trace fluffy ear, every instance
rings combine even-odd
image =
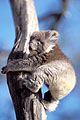
[[[2,74],[6,74],[7,72],[7,66],[6,66],[4,67],[3,67],[1,72]]]
[[[50,31],[46,31],[45,34],[45,38],[54,43],[58,43],[57,42],[59,38],[59,33],[58,32],[53,30],[48,30]]]

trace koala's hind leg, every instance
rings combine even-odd
[[[52,111],[56,110],[57,107],[59,103],[59,100],[55,100],[51,95],[50,91],[49,91],[45,93],[44,98],[42,101],[42,103],[44,107],[47,111]]]

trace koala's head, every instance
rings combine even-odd
[[[37,51],[39,53],[43,53],[41,52],[47,53],[53,49],[56,45],[57,42],[59,38],[59,33],[53,30],[48,30],[50,31],[39,31],[41,32],[37,31],[39,32],[34,32],[31,37],[30,40],[29,47],[31,51]]]

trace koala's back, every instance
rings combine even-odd
[[[40,74],[41,73],[43,72],[44,82],[48,87],[50,89],[52,96],[56,99],[60,99],[67,95],[74,87],[75,85],[76,79],[74,70],[69,60],[60,49],[58,45],[57,45],[55,49],[49,53],[47,57],[48,57],[46,63],[47,61],[47,63],[37,68],[37,71],[40,71],[41,70]]]

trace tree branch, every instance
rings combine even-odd
[[[29,74],[26,72],[9,72],[7,75],[7,81],[9,89],[13,102],[16,114],[16,116],[17,120],[45,120],[46,118],[45,110],[40,102],[42,98],[41,91],[41,90],[37,93],[35,94],[30,91],[26,88],[25,87],[23,88],[21,84],[21,81],[26,78]],[[30,35],[35,31],[37,31],[39,30],[38,23],[35,10],[34,7],[33,0],[10,0],[11,5],[13,14],[14,21],[15,25],[16,37],[14,46],[8,58],[8,62],[14,59],[24,58],[29,52],[28,48],[28,44],[30,39]]]
[[[63,5],[62,10],[60,13],[51,13],[46,15],[39,18],[39,21],[42,21],[47,19],[51,17],[54,17],[55,19],[55,21],[53,27],[50,29],[56,29],[60,20],[65,13],[67,9],[69,1],[70,0],[62,0],[62,7]]]

